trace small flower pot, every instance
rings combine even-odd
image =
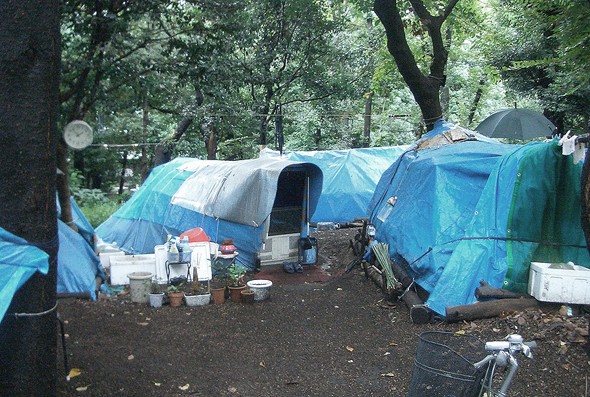
[[[149,300],[150,306],[154,308],[158,308],[162,307],[163,302],[165,293],[150,293],[149,296]]]
[[[225,303],[225,287],[221,288],[211,288],[211,299],[214,304],[221,304]]]
[[[254,298],[255,296],[254,291],[247,289],[245,289],[241,291],[241,302],[246,304],[250,304],[254,303],[255,299]]]
[[[169,291],[168,296],[170,307],[178,307],[182,306],[183,299],[184,297],[184,293],[182,292],[170,292]]]
[[[230,298],[232,302],[236,302],[237,303],[241,302],[241,291],[245,289],[247,287],[245,286],[229,286]]]

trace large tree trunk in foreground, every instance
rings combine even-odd
[[[56,205],[56,153],[60,48],[59,2],[55,0],[3,0],[0,5],[0,79],[2,86],[0,93],[0,125],[2,161],[0,168],[0,201],[4,209],[0,212],[0,227],[37,245],[49,254],[50,267],[47,275],[36,274],[17,291],[0,325],[0,396],[53,396],[56,392],[57,339],[56,300],[57,252],[58,248]],[[17,317],[16,313],[33,315]]]

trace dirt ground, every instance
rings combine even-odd
[[[284,282],[273,282],[270,300],[247,304],[228,302],[222,305],[174,308],[167,306],[157,309],[131,302],[128,295],[103,296],[97,301],[66,299],[59,301],[59,314],[65,322],[68,366],[80,372],[67,383],[63,362],[60,357],[58,392],[60,396],[342,396],[407,396],[411,379],[419,333],[427,331],[460,331],[487,340],[500,340],[510,333],[519,333],[527,340],[536,340],[539,345],[532,360],[518,356],[520,366],[510,396],[586,396],[590,364],[586,346],[588,325],[587,317],[579,307],[572,307],[574,316],[569,316],[554,305],[523,313],[513,313],[497,318],[449,324],[441,321],[423,325],[413,324],[404,302],[389,302],[372,280],[367,280],[359,266],[347,273],[343,270],[353,257],[349,243],[356,229],[317,232],[319,252],[318,268],[329,276],[320,281],[306,281],[304,275],[312,269],[305,266],[303,275],[285,275]],[[289,282],[288,276],[299,277],[300,282]]]

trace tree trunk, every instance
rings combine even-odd
[[[149,134],[149,108],[147,98],[147,93],[144,93],[143,98],[142,127],[143,125],[143,141],[144,145],[142,145],[141,151],[140,170],[142,178],[142,183],[148,177],[148,173],[147,150],[145,144],[147,143]]]
[[[64,143],[61,143],[59,139],[57,140],[56,161],[57,167],[61,172],[57,177],[57,196],[59,201],[61,213],[60,217],[63,222],[76,231],[77,231],[77,228],[73,222],[73,218],[70,200],[71,193],[69,186],[69,180],[67,158],[67,150]]]
[[[217,146],[217,142],[216,129],[212,123],[208,123],[206,127],[207,129],[206,137],[207,137],[206,145],[207,151],[207,160],[216,160]]]
[[[162,143],[161,143],[156,146],[155,153],[155,162],[154,167],[169,162],[171,159],[172,148],[169,147]],[[173,136],[173,140],[175,143],[179,141],[184,134],[192,123],[194,119],[191,117],[184,117],[178,124],[176,128]]]
[[[127,164],[128,158],[127,160],[128,155],[128,151],[124,150],[121,162],[121,169],[119,186],[118,195],[122,195],[123,191],[124,193],[125,176]]]
[[[364,133],[363,147],[368,148],[370,144],[371,138],[371,125],[372,109],[372,105],[373,91],[366,94],[365,104]]]
[[[480,80],[473,100],[472,105],[469,112],[467,126],[470,127],[472,123],[480,101],[483,93],[483,89],[485,85],[486,81],[486,77],[484,74]]]
[[[440,88],[445,85],[446,76],[444,74],[448,56],[441,33],[441,26],[453,9],[458,0],[450,0],[439,16],[433,16],[428,13],[422,1],[418,0],[410,0],[413,11],[427,30],[432,42],[432,49],[433,55],[430,67],[430,73],[427,77],[420,71],[415,58],[406,39],[403,23],[396,0],[374,0],[374,10],[384,27],[386,32],[388,50],[394,59],[399,71],[412,93],[421,111],[427,130],[431,130],[437,120],[442,119],[442,110],[439,93]]]
[[[0,169],[0,200],[6,210],[0,212],[0,227],[38,246],[49,254],[49,271],[47,275],[35,274],[16,293],[0,325],[0,396],[54,396],[56,392],[57,338],[56,305],[57,253],[58,248],[56,204],[56,156],[60,47],[59,2],[55,0],[5,0],[0,3],[0,79],[3,83],[0,92],[0,108],[2,112],[0,119],[0,149],[4,155]],[[14,313],[28,313],[34,315],[18,317]]]

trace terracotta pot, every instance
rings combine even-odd
[[[225,301],[225,287],[221,287],[223,288],[212,288],[210,289],[211,295],[211,299],[214,304],[223,304]]]
[[[222,254],[227,255],[233,254],[236,250],[236,248],[233,244],[233,240],[229,239],[225,240],[223,240],[221,246],[220,245],[220,250]]]
[[[182,304],[184,296],[184,292],[169,292],[168,295],[169,303],[171,307],[180,307]]]
[[[241,302],[241,291],[245,289],[247,287],[245,286],[229,286],[230,297],[231,301],[238,303]]]
[[[241,291],[241,302],[243,303],[250,304],[254,303],[254,298],[255,296],[254,291],[245,289]]]

